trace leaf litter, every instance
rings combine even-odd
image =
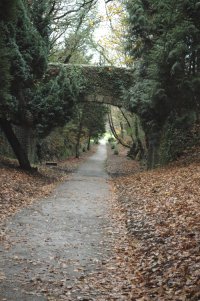
[[[124,218],[128,231],[129,240],[131,247],[129,263],[129,269],[131,266],[131,292],[128,300],[157,300],[161,301],[176,300],[189,300],[196,301],[200,300],[200,186],[200,151],[198,148],[193,150],[192,161],[190,152],[186,153],[178,162],[172,163],[167,167],[158,169],[151,171],[139,171],[127,176],[116,176],[116,171],[121,159],[115,157],[116,169],[114,172],[113,184],[115,193],[118,197],[119,206],[124,214]],[[113,155],[109,154],[108,164],[112,164],[112,159]],[[137,163],[132,162],[134,172],[137,168]]]
[[[79,266],[77,261],[75,266],[79,276],[75,276],[73,285],[69,284],[70,278],[59,268],[52,267],[52,279],[48,280],[37,277],[33,279],[31,293],[40,294],[45,294],[49,301],[93,300],[98,301],[114,300],[123,301],[140,301],[157,300],[161,301],[176,300],[189,300],[196,301],[200,300],[200,217],[199,203],[200,187],[200,166],[199,156],[187,164],[187,154],[183,160],[172,164],[166,168],[162,168],[152,171],[141,171],[138,163],[124,157],[124,152],[119,156],[113,155],[109,152],[107,164],[107,168],[112,177],[110,181],[112,189],[112,198],[110,202],[110,211],[108,212],[112,227],[106,228],[107,234],[107,241],[100,242],[104,249],[112,249],[112,255],[101,260],[91,258],[95,265],[95,269],[89,273],[86,273],[84,267]],[[63,270],[68,263],[61,262]],[[62,275],[64,276],[56,280],[57,275]]]
[[[93,153],[95,149],[83,154],[80,159],[72,158],[59,162],[57,167],[46,166],[45,164],[39,166],[37,172],[26,172],[18,168],[15,160],[6,159],[0,156],[0,227],[0,241],[2,241],[5,237],[4,229],[3,224],[7,219],[23,208],[31,204],[39,199],[47,197],[59,183],[63,181],[68,179],[70,173],[75,171],[82,162],[87,159],[87,157]]]

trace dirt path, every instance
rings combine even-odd
[[[40,201],[16,214],[6,225],[6,233],[9,238],[0,248],[0,300],[18,301],[70,300],[109,300],[103,297],[103,293],[94,288],[89,290],[80,285],[81,281],[95,273],[104,265],[109,258],[111,250],[111,237],[108,229],[112,230],[108,213],[110,209],[109,201],[110,195],[108,180],[107,175],[104,170],[104,164],[106,157],[106,149],[105,145],[100,145],[96,153],[87,160],[72,176],[70,180],[60,185],[56,190],[52,196]]]

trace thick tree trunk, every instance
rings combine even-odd
[[[14,153],[19,162],[20,167],[25,170],[31,170],[31,166],[27,155],[25,151],[21,145],[15,134],[13,130],[10,122],[4,119],[0,119],[0,126],[6,137],[13,150]]]

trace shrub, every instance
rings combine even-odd
[[[115,142],[115,138],[113,137],[109,137],[108,140],[109,143],[114,143]]]
[[[114,155],[118,155],[119,153],[118,149],[116,148],[115,147],[114,154]]]

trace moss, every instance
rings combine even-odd
[[[74,69],[81,75],[82,80],[84,83],[83,89],[81,91],[81,99],[85,95],[100,95],[107,96],[111,97],[114,105],[119,103],[123,106],[123,90],[128,90],[133,82],[133,74],[132,70],[124,68],[103,66],[98,66],[82,65],[73,67],[73,66],[69,64],[65,65],[61,64],[50,64],[49,67],[48,73],[50,77],[54,77],[58,70],[64,68],[68,74]]]
[[[180,117],[173,118],[169,118],[166,122],[162,130],[159,143],[158,154],[158,158],[156,164],[161,166],[165,165],[170,162],[177,159],[181,155],[185,149],[190,147],[196,144],[198,140],[192,132],[192,129],[195,123],[195,116],[193,111],[188,114],[184,115]]]

